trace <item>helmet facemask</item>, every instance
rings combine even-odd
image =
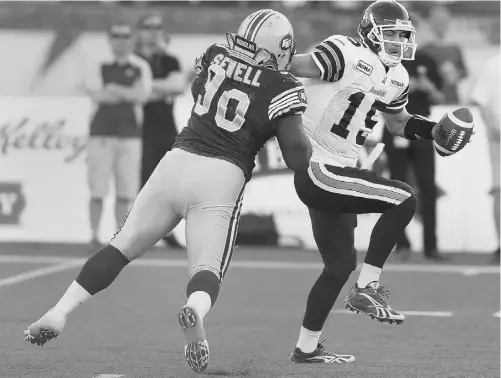
[[[415,42],[415,29],[411,21],[397,19],[396,21],[391,21],[391,24],[377,25],[371,12],[369,13],[367,19],[365,16],[362,20],[362,26],[366,27],[369,21],[373,28],[367,33],[365,38],[358,30],[361,37],[371,42],[377,50],[375,51],[382,63],[389,67],[397,66],[402,60],[414,60],[417,45]],[[408,33],[408,37],[403,42],[384,39],[384,32],[390,30],[399,32],[404,31]],[[400,45],[400,56],[393,55],[386,51],[385,43]],[[365,20],[366,24],[364,26],[363,24]]]

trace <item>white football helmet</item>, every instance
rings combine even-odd
[[[241,24],[236,34],[231,33],[227,33],[227,38],[230,48],[250,56],[260,64],[272,69],[281,70],[289,70],[292,58],[296,51],[296,43],[294,36],[293,28],[288,18],[279,12],[269,9],[263,9],[255,12],[248,16]]]

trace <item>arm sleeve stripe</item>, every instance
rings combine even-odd
[[[306,109],[306,104],[303,103],[298,101],[291,105],[278,109],[270,116],[270,120],[272,120],[276,118],[281,115],[290,113],[292,115],[305,113],[304,112]]]
[[[326,63],[325,59],[321,56],[319,52],[312,52],[311,55],[316,64],[320,71],[320,74],[319,79],[325,81],[327,81],[326,76],[326,72],[324,66],[325,68]]]
[[[407,105],[408,101],[408,99],[404,99],[406,100],[402,102],[397,104],[392,103],[387,106],[386,109],[390,110],[394,110],[403,108]]]
[[[292,99],[296,99],[298,95],[297,93],[292,93],[288,95],[275,102],[269,106],[269,111],[271,111],[275,108]]]
[[[324,81],[331,81],[328,79],[332,76],[331,73],[332,69],[328,61],[320,51],[316,51],[312,53],[312,56],[315,62],[319,68],[321,72],[320,79]]]
[[[276,102],[277,102],[282,98],[287,95],[294,92],[299,92],[304,89],[303,86],[296,86],[296,87],[289,89],[283,92],[276,96],[271,100],[270,105],[271,106]]]
[[[333,82],[341,79],[344,73],[345,63],[343,55],[338,46],[333,42],[327,40],[318,45],[315,52],[313,54],[314,60],[319,67],[322,74],[320,78],[325,81]]]
[[[407,105],[408,101],[408,98],[409,86],[407,86],[402,93],[387,106],[388,109],[396,109],[401,108]]]
[[[300,103],[300,101],[298,102],[297,99],[292,98],[285,102],[284,102],[279,106],[278,106],[271,110],[269,112],[270,115],[278,109],[280,109],[288,106],[292,104],[296,103]]]
[[[296,97],[297,98],[292,98],[289,100],[285,102],[280,105],[275,107],[274,109],[270,109],[268,113],[270,119],[274,118],[273,117],[274,112],[275,113],[281,109],[286,108],[295,104],[298,105],[302,105],[306,106],[306,104],[305,103],[301,101]]]
[[[345,62],[344,57],[342,52],[339,48],[334,42],[330,41],[325,41],[325,44],[329,46],[335,53],[335,58],[336,56],[339,61],[339,65],[337,65],[335,81],[340,80],[343,76],[345,68]]]

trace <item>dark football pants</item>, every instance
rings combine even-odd
[[[385,129],[383,136],[383,140],[388,159],[388,167],[390,172],[391,178],[397,180],[405,182],[409,182],[409,170],[412,165],[415,176],[417,185],[419,189],[419,199],[422,216],[424,243],[424,251],[425,255],[436,249],[437,245],[436,232],[436,222],[437,190],[435,182],[435,153],[432,141],[424,140],[411,142],[409,148],[398,148],[394,146],[394,137],[390,132]],[[404,231],[396,246],[403,248],[410,248],[410,243]]]
[[[354,230],[357,224],[356,214],[373,213],[382,213],[391,208],[400,204],[407,199],[414,195],[412,188],[403,182],[384,178],[371,171],[348,167],[343,168],[312,162],[307,172],[296,173],[294,179],[296,191],[301,201],[309,208],[314,236],[328,272],[343,275],[347,270],[352,271],[356,266],[356,251],[354,247]]]

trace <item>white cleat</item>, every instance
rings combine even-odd
[[[185,336],[186,342],[184,349],[184,354],[189,366],[196,372],[202,372],[207,368],[209,361],[209,346],[206,337],[203,325],[203,319],[199,318],[193,308],[185,306],[179,311],[178,318],[179,322]]]
[[[64,327],[67,318],[63,312],[57,309],[52,308],[37,321],[29,326],[24,332],[25,341],[40,346],[42,346],[50,340],[56,338],[61,332]]]

